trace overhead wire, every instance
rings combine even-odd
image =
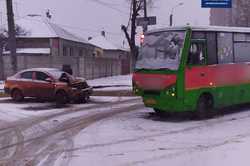
[[[113,6],[111,3],[104,2],[100,0],[88,0],[88,1],[94,2],[106,7],[114,10],[117,11],[122,14],[126,15],[130,14],[129,13],[122,10]]]

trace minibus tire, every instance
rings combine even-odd
[[[170,113],[168,112],[163,111],[159,109],[154,108],[154,110],[157,116],[168,117],[170,116]]]
[[[209,95],[201,95],[199,99],[197,104],[196,117],[198,120],[202,120],[204,119],[211,118],[213,115],[213,100],[211,96]]]

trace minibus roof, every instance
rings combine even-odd
[[[221,32],[229,32],[246,33],[250,33],[250,27],[234,27],[218,26],[178,26],[174,27],[169,27],[158,29],[151,30],[145,33],[148,34],[159,32],[172,31],[184,31],[188,29],[192,29],[192,31],[204,31]]]

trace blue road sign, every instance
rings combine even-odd
[[[202,0],[202,8],[231,8],[232,6],[232,0]]]

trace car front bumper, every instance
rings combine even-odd
[[[76,89],[78,88],[72,89],[72,98],[77,98],[85,96],[90,96],[93,92],[93,87],[87,87],[89,88],[81,89]]]

